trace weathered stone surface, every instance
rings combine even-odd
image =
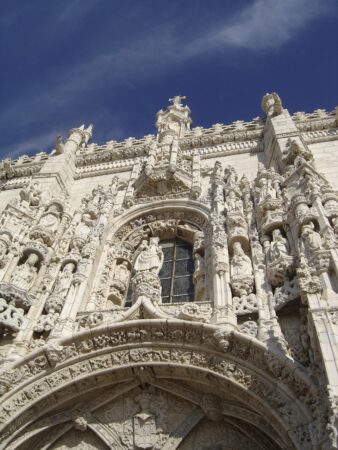
[[[320,450],[337,449],[338,395],[338,225],[338,132],[335,112],[297,113],[291,116],[276,93],[264,95],[261,105],[266,117],[228,125],[216,124],[209,129],[191,128],[191,112],[182,95],[173,97],[169,106],[156,115],[157,134],[98,145],[91,142],[93,126],[70,129],[67,139],[58,138],[50,155],[1,162],[0,170],[0,396],[0,449],[204,449],[279,449]]]

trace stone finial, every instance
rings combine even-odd
[[[278,94],[274,92],[275,93],[268,93],[263,96],[262,101],[262,109],[266,114],[269,117],[273,117],[279,115],[283,110],[283,108],[281,100]]]
[[[177,95],[170,99],[171,105],[169,105],[165,111],[161,110],[157,113],[156,118],[156,126],[158,130],[158,140],[160,141],[166,134],[170,134],[179,137],[183,137],[186,131],[190,130],[190,128],[192,121],[190,116],[191,112],[189,107],[187,105],[183,105],[182,102],[186,97],[185,96]]]
[[[186,96],[185,96],[178,95],[171,98],[169,100],[172,104],[173,105],[177,107],[183,107],[182,103],[183,102],[181,101],[186,99]]]

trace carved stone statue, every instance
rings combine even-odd
[[[157,144],[154,142],[150,147],[148,153],[148,157],[145,168],[145,173],[148,177],[151,174],[156,163],[157,149]]]
[[[225,206],[228,212],[236,212],[243,213],[243,203],[241,199],[237,197],[236,193],[232,190],[231,190],[228,195]]]
[[[273,261],[277,259],[281,256],[287,256],[289,253],[289,245],[286,238],[284,238],[280,230],[276,229],[272,231],[272,236],[273,240],[271,243],[269,253],[271,261]]]
[[[222,181],[223,179],[222,166],[220,161],[216,161],[214,166],[213,173],[213,179],[217,181]]]
[[[154,237],[150,239],[149,245],[146,240],[143,240],[138,250],[140,252],[136,258],[134,268],[136,272],[149,271],[153,273],[158,274],[162,266],[163,262],[163,253],[161,248],[158,244],[160,238]]]
[[[58,155],[63,153],[64,151],[64,144],[63,144],[61,135],[59,135],[56,137],[55,144],[55,154]]]
[[[88,213],[84,213],[82,217],[82,221],[77,225],[75,232],[76,237],[86,238],[94,224],[94,221]]]
[[[56,281],[55,286],[53,291],[53,295],[57,295],[62,297],[65,298],[69,290],[73,278],[73,274],[76,268],[74,263],[70,262],[69,261],[64,267],[62,271],[59,275]]]
[[[24,264],[19,265],[15,270],[13,274],[12,273],[11,283],[19,288],[24,290],[28,290],[32,285],[36,277],[37,273],[37,269],[36,265],[40,258],[35,253],[31,253],[28,257]]]
[[[21,308],[17,308],[11,304],[7,304],[6,300],[0,297],[0,328],[11,329],[14,333],[20,330],[22,326],[24,319],[24,310]]]
[[[265,200],[267,199],[271,200],[272,199],[276,199],[277,195],[276,191],[272,185],[272,183],[271,179],[263,178],[259,181],[258,198],[258,203],[260,203]]]
[[[41,198],[41,193],[42,193],[38,182],[35,182],[30,184],[27,188],[20,190],[21,206],[22,206],[26,209],[30,206],[38,206],[40,202]]]
[[[281,100],[278,94],[276,93],[268,93],[263,96],[262,101],[262,109],[266,114],[267,116],[272,117],[280,114],[283,110],[283,108]]]
[[[201,301],[204,299],[205,283],[205,266],[204,259],[199,253],[195,253],[194,258],[195,268],[193,276],[193,280],[195,287],[195,300],[197,301]]]
[[[130,273],[130,271],[128,267],[128,262],[126,261],[122,261],[122,263],[116,266],[115,271],[114,278],[120,281],[122,284],[127,285],[129,279]]]
[[[252,268],[251,259],[245,254],[240,242],[235,242],[233,245],[234,256],[231,259],[231,275],[233,276],[252,275]]]
[[[314,230],[314,226],[312,222],[308,224],[303,226],[302,231],[302,238],[304,245],[305,252],[308,257],[313,251],[322,249],[322,240],[320,234]]]
[[[51,231],[56,231],[59,225],[60,221],[60,213],[57,204],[53,204],[48,207],[48,208],[47,212],[42,216],[39,222],[39,225],[49,229]]]

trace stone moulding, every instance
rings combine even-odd
[[[300,391],[303,395],[317,390],[297,363],[281,354],[274,353],[256,339],[240,333],[225,334],[216,326],[177,320],[157,320],[151,319],[103,326],[80,332],[68,339],[47,342],[47,345],[35,351],[6,369],[11,382],[8,386],[10,390],[3,396],[0,416],[1,428],[1,449],[6,448],[6,442],[18,431],[54,405],[56,392],[63,389],[69,393],[70,386],[85,380],[93,376],[102,376],[112,371],[139,366],[160,366],[164,364],[174,368],[187,367],[192,372],[206,372],[236,385],[251,395],[254,401],[261,401],[265,408],[278,410],[280,425],[286,429],[293,429],[312,421],[311,412],[308,407],[300,402]],[[301,448],[294,435],[293,439],[297,449]],[[302,432],[310,439],[307,430]],[[309,402],[313,401],[310,395]]]

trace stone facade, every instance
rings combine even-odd
[[[287,449],[322,450],[337,449],[338,399],[338,111],[289,114],[276,93],[265,95],[261,103],[265,115],[249,122],[237,121],[229,125],[217,124],[208,129],[192,127],[191,112],[181,96],[174,97],[167,108],[156,113],[156,135],[99,145],[91,142],[93,126],[71,129],[65,140],[58,136],[52,154],[41,153],[0,162],[0,325],[1,333],[0,362],[0,449],[233,449]]]

